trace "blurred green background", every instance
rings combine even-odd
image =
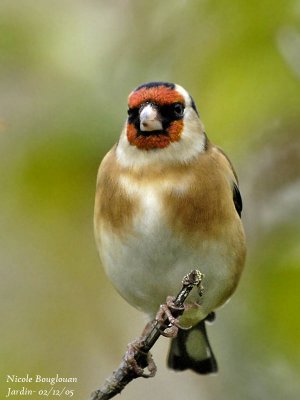
[[[78,377],[78,383],[70,385],[77,400],[87,398],[117,366],[129,340],[140,334],[145,319],[117,295],[103,274],[94,243],[92,221],[96,172],[101,159],[117,139],[126,115],[127,95],[138,84],[152,80],[164,80],[179,83],[193,95],[210,138],[229,154],[239,174],[245,209],[243,217],[248,240],[247,266],[240,285],[229,305],[219,311],[216,322],[208,329],[221,371],[214,377],[204,377],[188,372],[176,374],[165,367],[168,339],[162,338],[153,351],[159,370],[155,379],[134,381],[122,394],[123,399],[151,399],[155,398],[223,400],[298,399],[300,391],[300,324],[299,320],[300,244],[300,2],[296,0],[227,1],[223,0],[184,1],[66,0],[41,1],[25,0],[0,0],[0,183],[1,263],[0,296],[1,318],[0,351],[0,373],[1,399],[5,396],[10,385],[5,382],[6,374]],[[30,389],[45,387],[31,384]]]

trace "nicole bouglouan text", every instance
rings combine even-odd
[[[7,391],[5,397],[24,396],[38,395],[39,396],[47,396],[45,397],[54,396],[63,397],[63,396],[71,398],[75,392],[74,386],[78,381],[78,377],[70,377],[60,376],[58,373],[54,376],[43,376],[38,374],[34,375],[27,374],[23,375],[7,374],[5,377],[6,383],[8,384]]]

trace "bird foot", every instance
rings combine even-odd
[[[125,352],[124,361],[127,367],[135,373],[137,377],[142,377],[147,378],[154,377],[156,373],[157,369],[151,353],[149,352],[145,352],[141,350],[144,344],[144,336],[136,339],[132,342],[128,344],[126,354]],[[145,373],[145,368],[141,367],[137,362],[136,357],[139,353],[144,356],[145,362],[145,367],[148,369],[149,373]]]
[[[187,328],[180,325],[179,320],[175,317],[174,317],[173,313],[182,309],[181,307],[177,307],[174,302],[175,298],[170,296],[168,296],[165,304],[160,305],[160,308],[155,318],[160,324],[165,325],[167,324],[166,328],[161,332],[162,335],[169,338],[173,338],[177,336],[178,329],[182,329],[186,330],[191,328],[189,327]]]

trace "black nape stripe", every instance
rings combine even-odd
[[[193,96],[190,96],[191,100],[191,105],[194,110],[197,114],[199,117],[199,113],[196,106],[193,98],[191,97]]]
[[[175,89],[175,84],[167,82],[162,82],[156,81],[158,82],[150,82],[142,84],[135,89],[134,91],[137,91],[143,88],[149,88],[161,86],[164,86],[171,89]]]

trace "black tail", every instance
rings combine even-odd
[[[214,355],[208,340],[208,337],[206,332],[205,321],[203,320],[189,330],[184,330],[180,329],[176,338],[172,339],[168,360],[168,367],[180,371],[190,369],[200,374],[205,374],[214,373],[218,371],[217,363]],[[214,314],[212,313],[206,318],[210,321],[214,319]]]

